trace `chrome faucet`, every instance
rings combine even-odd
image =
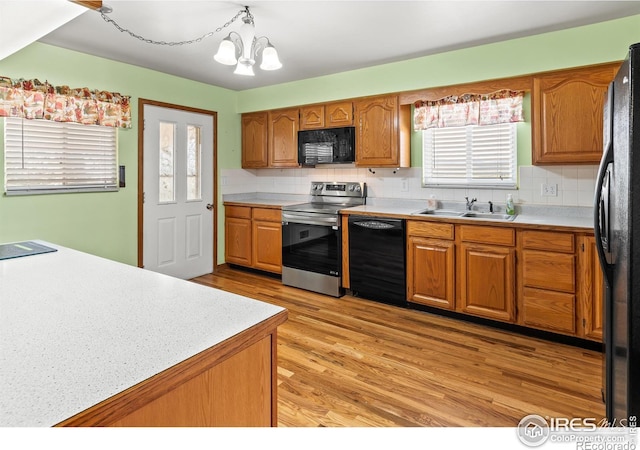
[[[466,201],[466,209],[471,212],[473,205],[477,200],[478,199],[474,198],[470,200],[469,199],[468,197],[465,197]]]
[[[492,201],[488,201],[489,207],[489,212],[492,213],[494,212],[493,206],[493,202]]]

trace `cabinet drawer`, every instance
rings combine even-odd
[[[524,249],[543,250],[566,253],[575,253],[574,239],[574,235],[571,233],[553,232],[545,231],[531,231],[527,230],[522,232],[522,246]]]
[[[228,217],[232,217],[250,219],[251,217],[251,207],[233,206],[225,206],[225,215]]]
[[[527,250],[522,252],[522,271],[523,285],[529,287],[535,287],[571,293],[575,293],[575,258],[572,254],[550,253],[532,250]]]
[[[524,288],[523,295],[521,316],[523,325],[546,329],[552,331],[558,331],[570,333],[575,333],[576,329],[576,299],[575,295],[531,288]]]
[[[515,230],[508,228],[502,228],[486,226],[475,226],[461,225],[459,228],[460,236],[462,241],[511,246],[515,246]]]
[[[410,236],[415,236],[428,237],[452,240],[454,239],[454,225],[452,224],[431,222],[413,221],[407,221],[407,234]]]
[[[281,222],[282,214],[281,209],[253,208],[253,219],[256,220],[275,222]]]

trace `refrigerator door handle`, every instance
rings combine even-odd
[[[609,191],[611,184],[611,178],[613,174],[613,147],[611,141],[605,150],[598,172],[595,195],[594,220],[594,224],[595,242],[597,251],[606,282],[610,287],[612,280],[612,271],[610,231]]]

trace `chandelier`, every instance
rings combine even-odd
[[[255,38],[255,32],[254,17],[250,12],[248,6],[245,6],[243,24],[238,33],[234,32],[230,32],[228,36],[221,41],[218,51],[213,58],[218,62],[225,65],[237,65],[234,73],[239,75],[254,76],[253,67],[256,61],[256,56],[261,54],[262,58],[260,68],[267,71],[280,69],[282,65],[279,59],[277,51],[266,36]]]
[[[228,27],[242,15],[243,24],[238,33],[232,32],[221,42],[218,51],[213,57],[217,62],[227,65],[236,65],[235,74],[250,76],[254,76],[253,68],[257,55],[262,57],[260,68],[264,70],[276,70],[282,67],[277,51],[265,36],[255,38],[255,31],[254,18],[247,5],[223,25],[199,37],[183,41],[163,41],[155,40],[139,35],[120,25],[113,19],[107,16],[114,9],[104,4],[98,10],[105,22],[110,23],[119,31],[148,44],[164,46],[178,46],[198,43]]]

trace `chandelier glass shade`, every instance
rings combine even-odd
[[[238,33],[233,31],[225,38],[221,42],[217,52],[213,58],[218,62],[225,65],[236,65],[235,74],[249,76],[254,76],[253,66],[255,65],[257,55],[262,57],[260,67],[263,70],[276,70],[282,67],[277,51],[265,36],[255,38],[255,27],[252,14],[249,12],[249,8],[245,7],[245,15],[242,19],[243,23]]]

